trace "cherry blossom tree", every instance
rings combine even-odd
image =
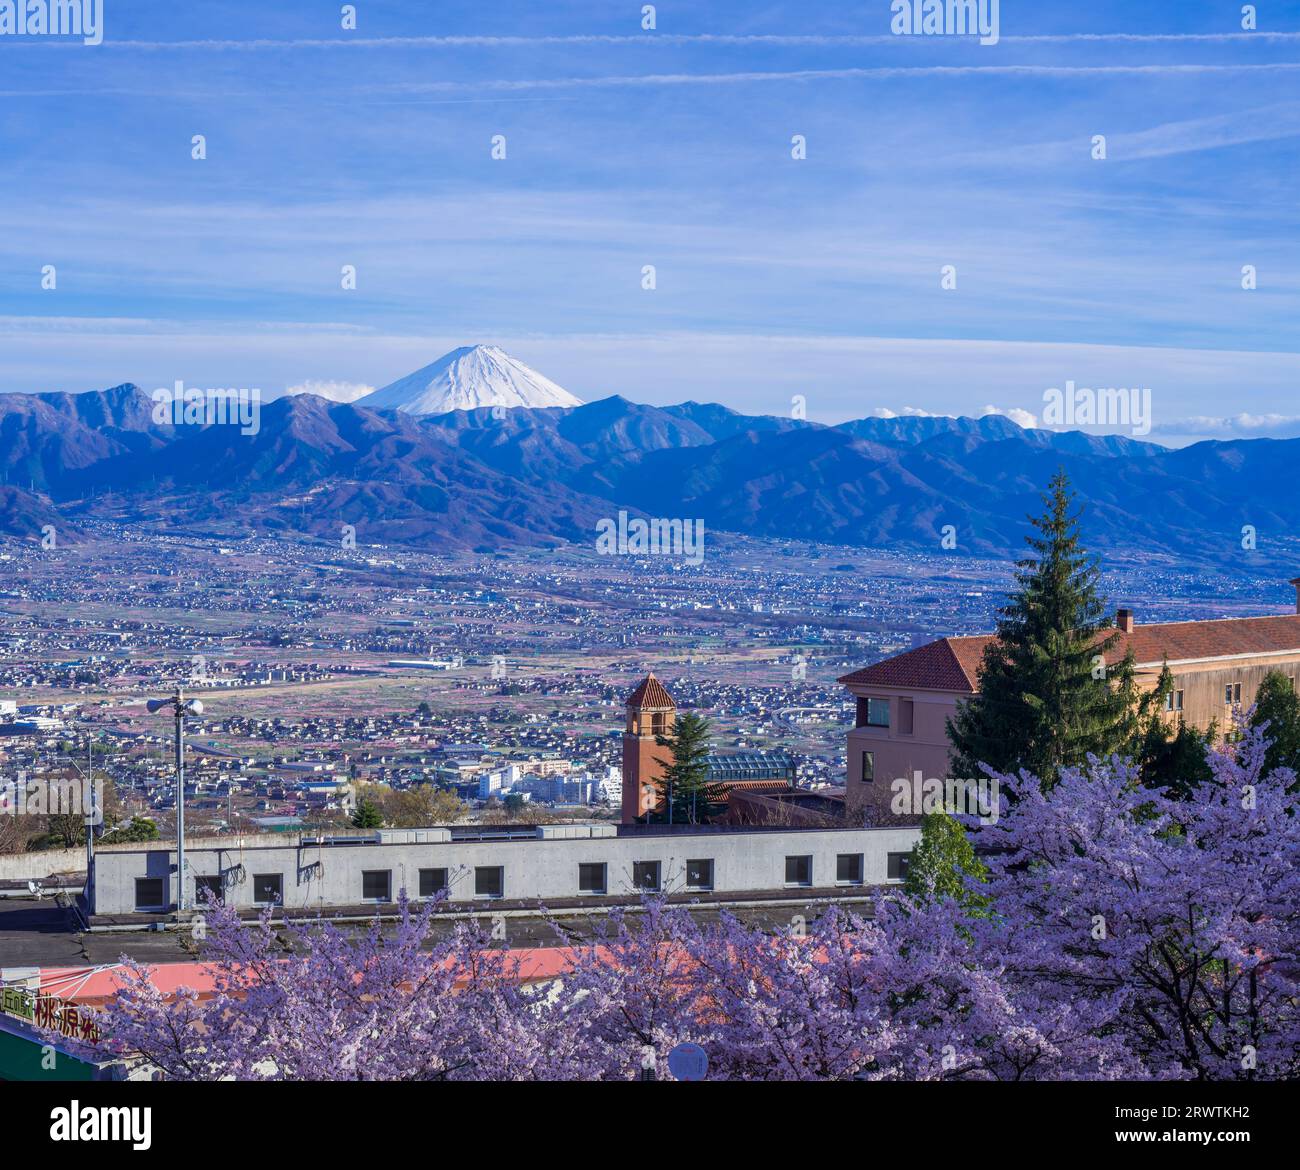
[[[217,980],[212,997],[159,994],[146,967],[127,962],[124,986],[99,1020],[109,1051],[149,1062],[169,1078],[575,1080],[668,1077],[666,1053],[687,1040],[706,1049],[713,1078],[766,1080],[923,1079],[1289,1078],[1300,1074],[1300,829],[1288,769],[1264,774],[1266,740],[1243,725],[1241,738],[1211,755],[1212,776],[1179,800],[1143,787],[1136,766],[1116,758],[1062,771],[1048,791],[1031,775],[997,777],[1015,801],[996,824],[968,827],[989,871],[971,899],[945,886],[881,897],[862,909],[832,906],[809,924],[796,918],[785,930],[759,929],[725,913],[709,924],[659,897],[610,914],[592,939],[564,951],[565,962],[538,975],[533,952],[509,950],[472,922],[435,930],[442,904],[400,905],[397,926],[350,931],[329,922],[277,923],[269,911],[247,926],[228,907],[210,907],[206,953]]]
[[[492,948],[488,935],[473,925],[459,925],[440,939],[432,931],[435,902],[416,911],[403,899],[396,929],[386,935],[378,922],[356,935],[328,921],[277,925],[269,907],[253,925],[244,926],[233,909],[217,905],[206,910],[206,958],[215,976],[214,995],[202,1001],[191,991],[166,1000],[151,984],[147,967],[126,959],[124,987],[101,1015],[111,1052],[144,1060],[175,1079],[471,1079],[482,1074],[498,1080],[527,1075],[541,1059],[517,1026],[526,1016],[512,952]]]
[[[1243,724],[1240,738],[1210,755],[1212,778],[1180,800],[1141,787],[1136,766],[1117,759],[1063,772],[1057,786],[1045,794],[1032,776],[998,778],[1016,800],[1012,813],[978,834],[981,845],[995,846],[987,892],[996,907],[996,922],[975,931],[996,941],[1017,981],[1052,1003],[1088,1004],[1097,1015],[1091,1030],[1121,1039],[1129,1058],[1140,1060],[1149,1076],[1208,1079],[1289,1077],[1300,1072],[1300,824],[1289,789],[1296,777],[1286,768],[1264,775],[1267,740]]]

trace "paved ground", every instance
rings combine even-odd
[[[39,899],[0,899],[0,967],[97,965],[115,962],[124,954],[143,961],[160,962],[192,960],[198,956],[188,944],[188,938],[172,931],[93,933],[78,929],[71,915],[52,898]],[[533,918],[513,917],[506,920],[509,946],[516,948],[560,944],[550,924]],[[825,905],[802,908],[762,907],[737,911],[742,920],[774,929],[784,928],[801,908],[809,922],[823,910]],[[570,916],[559,919],[572,942],[591,937],[597,917]],[[719,913],[715,910],[695,911],[700,921],[716,921]],[[452,929],[451,922],[435,926],[437,933]]]
[[[74,930],[70,915],[52,898],[39,899],[0,899],[0,966],[75,966],[115,960],[117,956],[103,958],[89,954],[82,945],[82,935]],[[175,950],[175,939],[169,945]],[[174,953],[166,957],[180,957]]]

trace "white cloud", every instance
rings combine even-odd
[[[1300,437],[1300,416],[1273,413],[1265,414],[1240,413],[1233,416],[1222,417],[1210,416],[1195,416],[1173,420],[1153,427],[1153,434],[1215,439],[1250,438],[1287,438]]]
[[[105,48],[113,50],[131,49],[176,51],[202,49],[253,51],[269,50],[280,51],[296,48],[350,50],[380,48],[445,47],[508,48],[554,45],[635,45],[639,47],[673,45],[858,47],[868,45],[897,45],[900,39],[894,35],[770,34],[675,34],[659,32],[651,39],[642,34],[514,35],[460,35],[314,39],[304,38],[281,40],[263,38],[242,40],[216,39],[165,41],[125,40],[105,42]],[[1300,37],[1297,32],[1260,30],[1252,32],[1183,33],[1072,33],[1004,36],[1001,41],[1020,43],[1120,42],[1141,43],[1164,42],[1215,43],[1268,40],[1286,41]]]
[[[1002,75],[1032,77],[1144,76],[1246,73],[1300,70],[1300,62],[1267,61],[1244,63],[1113,64],[1080,66],[1021,64],[891,66],[717,73],[684,73],[542,78],[491,78],[400,83],[361,87],[360,93],[444,93],[478,91],[513,91],[585,88],[707,86],[785,82],[890,79],[930,76]]]
[[[1026,410],[1016,407],[1004,409],[991,405],[986,405],[981,413],[981,417],[995,415],[1007,418],[1023,428],[1031,429],[1039,427],[1039,421],[1036,415]]]
[[[887,407],[877,407],[869,412],[869,417],[881,418],[885,419],[903,417],[955,417],[911,406],[906,406],[897,411]]]
[[[353,402],[373,392],[375,387],[368,384],[334,380],[307,380],[288,387],[279,396],[292,396],[304,394],[312,394],[338,402]]]

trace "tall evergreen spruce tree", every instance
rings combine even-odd
[[[656,736],[656,743],[671,750],[671,759],[659,758],[665,766],[664,775],[657,781],[663,804],[662,813],[655,819],[675,824],[705,824],[726,807],[719,785],[708,780],[708,770],[710,721],[695,712],[687,712],[677,717],[672,736]]]
[[[1084,764],[1089,753],[1103,756],[1129,748],[1138,730],[1132,656],[1109,670],[1097,666],[1118,640],[1098,590],[1099,569],[1082,548],[1067,475],[1061,470],[1054,476],[1044,497],[1046,513],[1030,520],[1037,532],[1025,538],[1033,555],[1017,562],[1017,588],[1000,614],[995,637],[986,647],[979,672],[979,692],[961,705],[947,726],[955,777],[982,777],[981,763],[1006,773],[1026,769],[1050,785],[1063,767]]]

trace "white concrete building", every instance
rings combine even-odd
[[[274,903],[289,909],[317,910],[393,903],[404,888],[411,898],[429,898],[446,886],[452,903],[627,902],[644,890],[732,899],[751,894],[800,900],[814,893],[840,894],[901,881],[919,836],[918,828],[816,828],[616,826],[606,822],[535,826],[465,826],[379,831],[369,835],[331,838],[304,835],[295,842],[246,848],[207,845],[186,850],[188,901],[193,905],[206,890],[243,909]],[[95,860],[89,911],[96,915],[159,914],[176,905],[175,849],[154,847],[98,853]]]

